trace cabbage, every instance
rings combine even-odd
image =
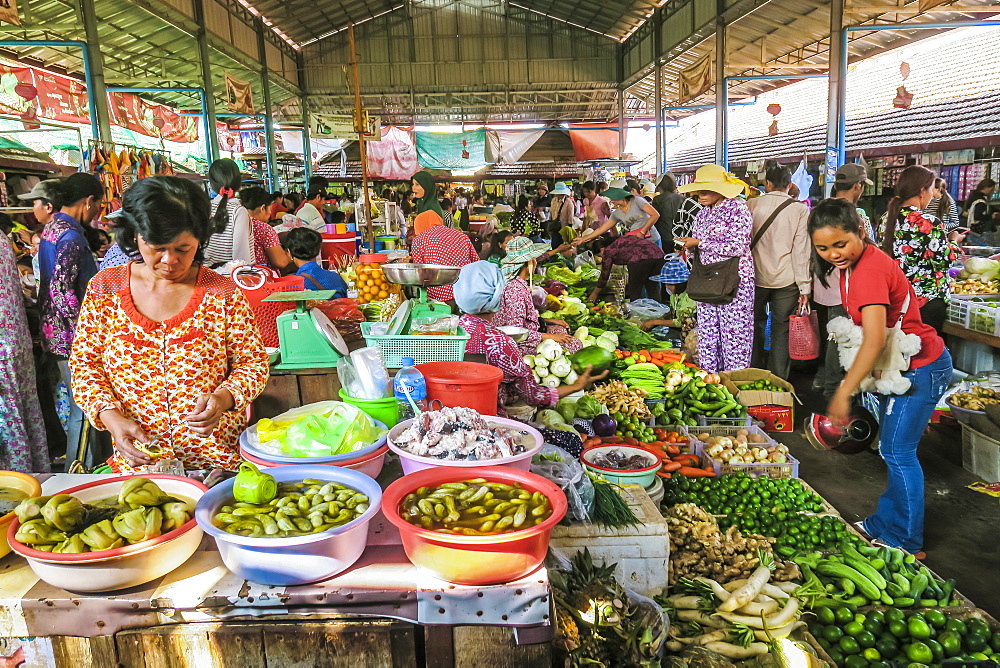
[[[538,413],[536,419],[542,426],[554,428],[558,425],[562,425],[564,426],[567,424],[562,415],[557,410],[549,409],[544,409]]]
[[[971,257],[965,261],[965,269],[969,274],[968,278],[987,281],[993,280],[1000,276],[1000,262],[985,258]]]

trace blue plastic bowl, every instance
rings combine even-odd
[[[240,437],[240,446],[248,453],[259,459],[275,463],[301,465],[320,464],[328,465],[360,458],[365,455],[373,453],[386,444],[388,433],[386,426],[381,422],[372,420],[376,427],[386,432],[377,441],[362,448],[343,454],[320,457],[301,457],[289,455],[276,455],[258,449],[250,444],[249,434],[256,434],[257,429],[256,425],[250,427],[243,432]]]
[[[369,496],[369,509],[359,517],[345,525],[307,536],[282,538],[246,537],[222,531],[211,521],[221,507],[233,502],[234,477],[213,487],[200,498],[195,509],[195,519],[204,532],[215,539],[222,559],[228,569],[240,578],[264,585],[290,586],[318,582],[337,575],[354,564],[366,548],[369,522],[380,509],[382,491],[375,479],[351,469],[318,465],[276,467],[267,471],[279,482],[300,482],[306,478],[339,483]]]

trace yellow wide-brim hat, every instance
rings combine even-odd
[[[748,190],[748,185],[725,170],[722,166],[711,164],[703,166],[696,171],[695,181],[677,188],[677,192],[688,193],[702,191],[710,191],[718,193],[727,198],[732,198]]]

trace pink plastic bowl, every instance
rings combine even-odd
[[[188,560],[200,545],[204,533],[193,518],[179,528],[147,541],[114,549],[75,554],[55,554],[34,549],[16,540],[15,535],[20,525],[16,518],[11,522],[7,535],[12,550],[27,559],[29,565],[38,577],[53,586],[77,592],[101,592],[133,587],[162,577]],[[58,493],[71,495],[83,502],[92,502],[117,495],[125,481],[131,478],[142,477],[152,480],[168,495],[180,498],[194,506],[208,488],[200,482],[182,476],[151,474],[105,478],[63,490]]]
[[[494,467],[494,466],[511,468],[526,471],[530,469],[532,457],[540,451],[543,445],[543,437],[540,432],[527,424],[509,419],[492,416],[483,416],[488,424],[526,431],[534,440],[534,444],[524,452],[513,456],[489,460],[447,460],[417,456],[395,445],[395,439],[413,423],[412,419],[401,422],[390,430],[388,436],[388,446],[400,459],[404,475],[427,469],[444,467],[451,468]]]
[[[521,578],[537,569],[546,556],[552,529],[566,514],[568,505],[565,495],[559,487],[541,476],[509,467],[435,467],[407,475],[391,484],[382,495],[382,513],[400,532],[405,553],[412,563],[429,571],[438,578],[455,584],[470,585],[488,585],[505,583]],[[399,511],[403,497],[422,486],[431,487],[450,482],[458,482],[476,478],[507,484],[519,483],[526,491],[544,493],[554,508],[552,515],[540,524],[514,532],[480,536],[459,535],[438,532],[413,525],[402,518]]]
[[[373,452],[355,459],[329,463],[324,465],[353,469],[373,478],[377,478],[383,467],[385,456],[389,449],[388,445],[385,445]],[[256,465],[260,468],[290,466],[294,464],[273,462],[254,456],[241,446],[240,454],[243,459]]]

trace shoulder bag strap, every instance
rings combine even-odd
[[[773,223],[778,215],[786,208],[795,202],[795,200],[789,197],[787,200],[778,205],[755,235],[754,236],[751,245],[751,250],[755,247],[761,238]]]
[[[311,275],[306,272],[303,276],[308,279],[316,286],[317,290],[324,290],[323,286]]]

